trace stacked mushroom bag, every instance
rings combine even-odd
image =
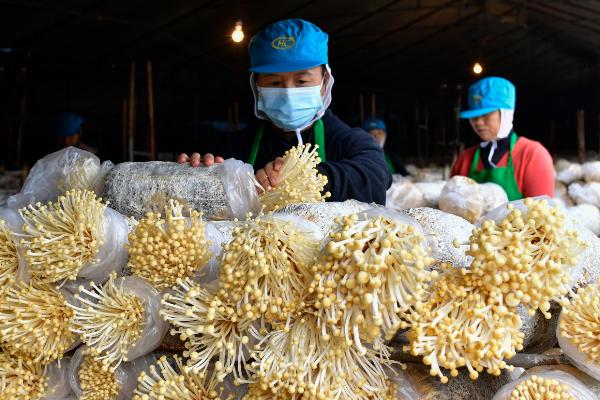
[[[501,187],[493,183],[479,184],[470,178],[462,176],[455,176],[448,181],[441,194],[439,200],[439,208],[443,211],[460,216],[472,223],[476,222],[484,213],[495,208],[508,201],[506,194]]]

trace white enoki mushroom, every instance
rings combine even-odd
[[[187,366],[197,373],[206,371],[214,356],[217,360],[214,367],[218,380],[222,381],[227,374],[233,373],[236,379],[241,379],[245,374],[246,361],[249,351],[248,346],[250,338],[246,335],[251,329],[252,319],[246,319],[238,316],[234,307],[221,300],[215,293],[204,288],[189,279],[178,280],[178,285],[173,288],[173,293],[168,293],[163,296],[161,314],[164,320],[175,327],[170,331],[171,335],[179,335],[181,340],[186,341],[184,355],[187,359]]]
[[[80,400],[117,400],[120,392],[120,386],[116,379],[115,373],[105,367],[103,363],[94,358],[94,353],[90,351],[86,351],[83,355],[83,360],[79,368],[78,374],[79,378],[80,386],[82,393]]]
[[[33,279],[48,283],[58,282],[67,279],[74,280],[82,267],[87,263],[93,261],[103,243],[101,235],[103,229],[105,205],[90,191],[73,190],[58,198],[57,202],[49,202],[46,206],[39,203],[18,210],[25,222],[23,228],[24,232],[21,242],[26,249],[25,256]]]
[[[383,216],[360,221],[355,214],[337,220],[339,225],[330,235],[331,239],[327,245],[325,253],[313,268],[314,276],[308,292],[313,294],[313,304],[318,313],[320,325],[324,336],[344,337],[348,342],[353,342],[359,351],[367,351],[361,343],[362,338],[371,342],[384,334],[389,340],[398,329],[407,327],[405,320],[425,295],[426,284],[438,273],[426,271],[427,266],[433,262],[423,245],[424,237],[411,226],[393,221]]]
[[[29,286],[19,283],[8,289],[3,300],[0,304],[0,339],[11,353],[28,355],[36,362],[47,364],[57,359],[61,359],[64,353],[76,341],[76,336],[70,330],[72,322],[73,312],[67,305],[65,297],[51,285],[32,282]]]
[[[327,183],[327,177],[319,173],[316,167],[321,161],[317,154],[318,145],[305,144],[294,147],[287,151],[283,157],[283,163],[279,172],[278,183],[276,186],[265,191],[259,196],[260,201],[266,211],[273,211],[292,203],[320,202],[331,196],[329,192],[322,194],[323,189]],[[262,189],[261,185],[256,181],[255,182],[258,188]]]
[[[577,400],[574,396],[569,393],[569,386],[554,379],[549,379],[532,375],[530,378],[517,385],[510,395],[510,400]]]
[[[572,344],[576,346],[581,353],[587,355],[596,365],[600,364],[600,282],[578,290],[576,295],[572,298],[568,304],[563,305],[560,323],[560,331],[561,335],[569,340]]]
[[[190,208],[188,219],[184,216],[182,204],[170,199],[164,209],[165,219],[158,213],[147,213],[145,218],[141,219],[129,237],[129,266],[133,275],[143,278],[158,290],[164,290],[174,285],[178,278],[186,278],[191,276],[206,265],[210,257],[209,244],[205,238],[205,224],[202,218],[202,214]]]
[[[369,393],[381,395],[387,390],[384,366],[391,366],[389,349],[379,342],[364,354],[360,354],[342,338],[324,339],[319,330],[316,316],[306,315],[291,324],[287,329],[268,333],[256,347],[261,349],[251,354],[255,360],[250,367],[254,389],[248,399],[269,398],[269,394],[275,398],[290,399],[332,399],[339,398],[355,400],[365,399],[358,394],[361,390]]]
[[[63,191],[76,189],[83,190],[92,190],[100,171],[100,166],[94,158],[81,158],[76,161],[71,170],[67,175],[65,181],[60,183],[59,185]]]
[[[558,208],[551,208],[545,200],[525,199],[526,212],[524,213],[510,205],[508,215],[497,224],[493,221],[485,221],[480,228],[475,229],[470,239],[470,249],[467,254],[474,257],[471,267],[473,283],[486,289],[490,295],[510,307],[515,307],[522,303],[532,315],[538,309],[549,319],[550,300],[560,301],[569,292],[571,278],[570,271],[577,263],[578,255],[582,246],[576,232],[568,231],[564,226],[565,217]]]
[[[523,348],[523,333],[519,331],[521,321],[515,309],[497,303],[483,289],[466,285],[465,276],[469,271],[446,266],[448,270],[434,283],[429,297],[412,316],[413,321],[408,336],[410,344],[403,349],[415,356],[423,356],[423,363],[430,366],[430,375],[439,377],[442,383],[448,383],[448,377],[443,374],[441,367],[449,370],[452,377],[458,376],[458,368],[466,366],[471,379],[476,379],[484,369],[490,374],[498,376],[502,369],[512,370],[512,366],[507,365],[504,360],[512,357]]]
[[[82,286],[79,287],[79,294],[74,297],[82,304],[68,304],[74,312],[72,331],[80,335],[81,340],[94,352],[94,356],[104,364],[105,368],[111,367],[113,372],[122,361],[127,361],[127,354],[137,343],[141,336],[146,313],[145,306],[145,300],[123,288],[123,281],[119,284],[115,283],[116,273],[113,272],[106,283],[100,287],[91,282],[91,291]]]
[[[306,291],[307,283],[310,279],[310,268],[319,251],[320,239],[310,232],[304,232],[293,226],[290,222],[270,216],[261,216],[256,219],[247,221],[233,229],[233,239],[224,246],[219,282],[219,298],[235,306],[238,317],[251,320],[262,316],[277,328],[288,321],[295,313],[302,311],[305,306],[302,299]]]
[[[0,391],[3,399],[36,400],[41,399],[45,393],[49,379],[45,376],[45,369],[43,365],[27,357],[19,357],[2,352],[0,352]]]
[[[174,357],[178,372],[174,369],[165,356],[161,357],[157,363],[158,369],[155,365],[151,365],[149,373],[142,372],[138,378],[138,386],[134,392],[133,400],[225,400],[234,399],[233,395],[229,395],[227,398],[223,397],[223,390],[218,388],[219,382],[215,377],[215,372],[209,375],[204,371],[200,373],[194,372],[183,366],[181,358],[176,355]]]
[[[19,265],[15,240],[14,236],[7,224],[4,220],[0,220],[0,296],[2,296],[6,290],[14,284],[16,279],[16,276]]]

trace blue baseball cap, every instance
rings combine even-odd
[[[376,129],[380,129],[386,132],[387,133],[386,125],[384,121],[382,119],[378,118],[372,118],[365,120],[363,127],[365,131],[369,132],[370,131]]]
[[[514,85],[509,81],[500,77],[489,77],[480,80],[469,87],[468,100],[469,109],[460,112],[460,118],[473,118],[487,114],[500,109],[504,109],[515,110],[516,90]]]
[[[55,135],[62,137],[68,137],[77,134],[83,122],[83,120],[81,116],[75,113],[69,112],[65,112],[60,115],[58,119],[55,131]]]
[[[299,19],[290,19],[276,22],[268,26],[256,34],[251,40],[249,45],[250,65],[249,71],[257,73],[273,73],[299,71],[315,67],[324,64],[328,64],[328,35],[315,25],[307,21]]]

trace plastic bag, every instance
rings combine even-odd
[[[595,206],[588,204],[582,204],[567,209],[568,216],[578,223],[582,224],[584,226],[592,231],[596,235],[600,235],[600,210]]]
[[[560,181],[567,184],[583,179],[584,175],[583,169],[581,165],[576,163],[571,163],[565,160],[559,160],[559,163],[557,163],[557,167],[560,167],[560,170],[557,170],[556,175],[556,180]]]
[[[589,183],[582,184],[578,183],[574,183],[569,186],[568,191],[569,196],[578,204],[590,204],[600,208],[600,182],[591,182]]]
[[[193,279],[200,283],[209,283],[216,280],[218,277],[220,269],[219,267],[221,255],[223,251],[223,246],[231,239],[231,235],[228,240],[226,235],[218,228],[215,223],[207,222],[205,226],[205,238],[208,240],[210,249],[210,258],[207,264],[197,271]],[[224,221],[220,224],[233,224],[227,221]]]
[[[568,191],[568,187],[563,183],[559,181],[555,181],[554,199],[562,203],[565,208],[573,206],[575,204],[569,196]]]
[[[534,373],[526,372],[523,376],[507,384],[500,389],[492,399],[493,400],[510,400],[512,391],[521,383],[529,379],[534,375],[541,378],[556,380],[568,386],[568,393],[576,399],[579,400],[598,400],[594,393],[590,390],[579,380],[570,374],[559,370],[544,370],[538,367]]]
[[[433,182],[440,181],[444,180],[444,172],[442,168],[424,168],[416,171],[413,175],[413,182]]]
[[[583,175],[585,182],[600,182],[600,161],[590,161],[592,162],[587,162],[582,165]]]
[[[222,220],[245,217],[248,212],[256,213],[260,208],[258,195],[252,181],[253,167],[236,159],[229,159],[224,162],[210,167],[200,167],[196,168],[171,162],[131,162],[118,164],[106,175],[103,191],[103,197],[110,202],[112,207],[126,216],[132,216],[139,219],[148,211],[155,209],[161,209],[168,199],[177,200],[183,205],[203,212],[205,218],[210,219]]]
[[[393,185],[386,191],[386,207],[392,208],[398,210],[410,208],[422,207],[426,205],[425,194],[414,184],[409,179],[391,184]]]
[[[99,158],[89,152],[73,147],[68,147],[47,155],[36,162],[28,174],[20,193],[8,198],[8,206],[15,209],[38,202],[45,202],[53,200],[66,191],[72,189],[88,189],[99,193],[104,177],[113,166],[109,160],[101,164]]]
[[[487,183],[480,184],[480,189],[483,197],[484,205],[484,212],[486,212],[508,202],[508,198],[506,193],[504,189],[499,185],[494,183],[489,182]]]
[[[480,186],[473,180],[467,177],[461,176],[455,176],[448,181],[441,194],[439,202],[439,206],[440,210],[460,216],[473,223],[479,219],[485,210],[484,198]]]
[[[68,358],[63,358],[59,366],[57,362],[52,363],[46,368],[45,375],[48,379],[46,389],[42,400],[63,400],[72,394],[72,391],[67,378],[69,369],[70,362]]]
[[[425,201],[425,206],[428,207],[437,208],[439,203],[439,199],[442,191],[446,183],[445,181],[438,181],[434,182],[418,182],[414,184],[423,193]]]
[[[421,398],[419,394],[410,381],[408,377],[403,370],[398,368],[394,368],[392,372],[388,374],[388,378],[391,384],[395,386],[395,399],[400,400],[420,400]]]
[[[137,378],[142,371],[148,371],[150,366],[156,361],[156,357],[152,353],[143,357],[137,358],[131,362],[123,363],[113,372],[116,382],[119,387],[118,396],[114,399],[121,400],[125,400],[130,399],[137,384]],[[84,359],[84,352],[90,349],[86,346],[80,346],[74,354],[71,360],[67,375],[69,384],[75,395],[79,398],[84,394],[80,384],[79,370]]]

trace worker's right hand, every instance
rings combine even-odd
[[[207,153],[203,156],[198,153],[193,153],[189,158],[186,153],[182,153],[178,156],[177,163],[183,164],[189,162],[191,167],[198,167],[202,165],[207,167],[211,166],[215,163],[223,163],[224,159],[219,156],[215,157],[212,153]]]

